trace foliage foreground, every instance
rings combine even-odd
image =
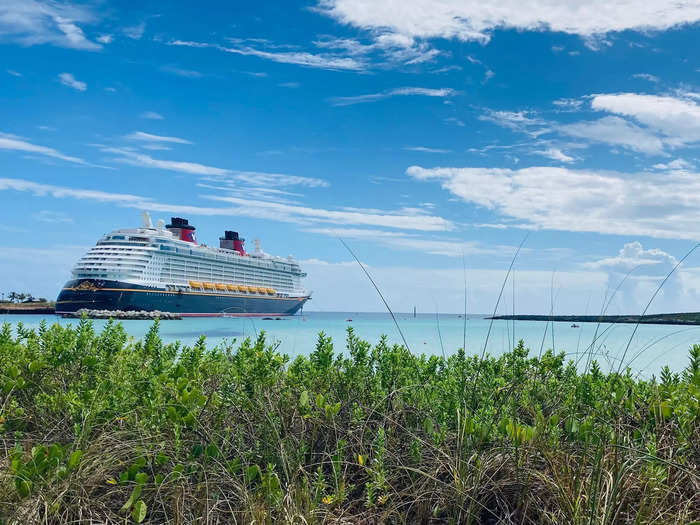
[[[207,348],[203,338],[192,347],[161,342],[156,321],[143,341],[132,341],[120,324],[109,322],[99,335],[87,320],[74,327],[42,326],[37,331],[3,325],[0,341],[0,524],[76,523],[500,523],[690,523],[700,519],[700,345],[691,349],[689,367],[677,375],[665,370],[659,379],[637,380],[628,372],[604,374],[594,362],[583,374],[560,353],[531,357],[522,345],[499,357],[470,357],[461,350],[448,358],[418,356],[383,339],[375,346],[358,339],[349,328],[344,353],[335,352],[331,340],[322,333],[312,353],[290,362],[263,338]]]

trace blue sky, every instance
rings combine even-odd
[[[76,259],[106,231],[139,224],[139,210],[148,209],[154,217],[187,216],[204,242],[215,243],[223,229],[236,229],[250,241],[260,237],[265,251],[302,260],[315,299],[308,308],[327,310],[381,310],[381,303],[337,238],[342,237],[368,266],[397,310],[458,311],[462,308],[465,265],[472,312],[492,309],[506,270],[519,243],[528,236],[515,267],[516,310],[530,313],[598,311],[607,294],[634,268],[611,304],[611,312],[641,311],[659,281],[697,241],[700,221],[700,116],[699,3],[606,1],[576,2],[501,2],[352,0],[246,4],[238,3],[82,2],[0,0],[0,291],[18,289],[55,297]],[[700,251],[667,282],[651,310],[699,310]]]

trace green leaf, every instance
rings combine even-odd
[[[95,366],[98,362],[98,361],[97,357],[93,356],[86,356],[83,360],[83,365],[87,367],[91,367]]]
[[[79,448],[71,453],[69,458],[68,465],[69,469],[74,470],[79,464],[82,456],[82,452]]]
[[[666,403],[665,401],[660,403],[660,408],[661,414],[664,419],[667,419],[671,417],[672,410],[671,406],[667,401]]]
[[[143,472],[138,472],[135,477],[135,481],[136,483],[141,485],[146,483],[147,482],[149,478],[148,474]]]
[[[42,369],[42,364],[40,360],[35,360],[30,363],[28,368],[30,372],[35,373]]]
[[[256,464],[255,464],[246,468],[246,477],[250,483],[251,482],[254,481],[260,473],[260,469],[258,465]]]
[[[141,523],[145,518],[147,510],[147,506],[143,500],[138,500],[134,506],[131,515],[132,519],[137,523]]]
[[[309,408],[310,401],[310,397],[308,391],[304,390],[301,394],[299,398],[299,403],[298,401],[299,408],[305,411]]]
[[[64,451],[62,447],[57,444],[53,444],[49,447],[48,451],[48,455],[49,459],[53,459],[56,458],[60,460],[63,459]]]
[[[31,482],[24,480],[20,480],[16,485],[17,491],[19,495],[23,498],[28,497],[31,491]]]
[[[176,408],[173,406],[169,406],[167,412],[167,416],[170,421],[176,422],[180,419],[179,418]]]
[[[127,513],[131,508],[134,504],[135,501],[139,499],[142,491],[142,485],[137,485],[132,491],[131,495],[125,503],[120,509],[120,513]]]

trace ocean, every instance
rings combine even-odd
[[[563,352],[581,367],[585,366],[588,356],[592,354],[603,370],[617,370],[621,359],[636,374],[646,378],[656,374],[667,364],[673,371],[681,371],[688,364],[688,349],[700,340],[700,326],[640,325],[632,338],[635,326],[631,324],[607,324],[583,323],[577,328],[563,322],[511,321],[497,320],[492,322],[481,316],[469,315],[466,324],[466,347],[469,354],[480,354],[485,350],[492,355],[501,355],[521,339],[535,356],[547,349]],[[346,312],[305,312],[300,316],[266,320],[259,318],[187,318],[175,321],[161,321],[160,336],[167,342],[179,340],[186,344],[192,344],[203,334],[209,345],[252,337],[264,331],[268,341],[279,343],[279,350],[293,357],[313,351],[319,332],[323,332],[332,337],[336,351],[344,351],[347,326],[352,326],[359,337],[375,344],[384,333],[392,343],[401,343],[402,339],[389,314]],[[449,356],[462,347],[464,339],[464,318],[456,314],[417,314],[396,314],[397,320],[411,351],[416,354]],[[0,315],[0,322],[21,323],[28,327],[37,327],[43,318],[49,323],[76,324],[78,320],[38,315]],[[143,337],[151,325],[152,321],[123,321],[126,331],[135,338]],[[105,320],[93,320],[96,330],[105,325]]]

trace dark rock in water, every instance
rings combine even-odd
[[[65,318],[81,318],[84,316],[93,319],[109,319],[132,320],[152,320],[156,319],[165,320],[181,320],[182,316],[178,313],[171,312],[151,311],[132,311],[110,310],[99,310],[81,309],[75,312],[61,314]]]
[[[271,317],[266,317],[262,318],[262,320],[273,320],[273,318]]]

